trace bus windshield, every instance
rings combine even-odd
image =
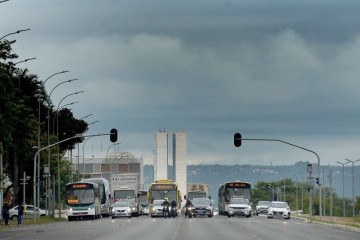
[[[134,198],[134,190],[117,190],[115,191],[114,192],[114,198],[117,199],[130,199]]]
[[[191,200],[195,198],[206,198],[206,192],[202,192],[200,191],[198,192],[189,192],[187,198],[187,199]]]
[[[229,202],[232,197],[239,196],[243,197],[249,200],[251,200],[251,189],[249,188],[231,188],[227,187],[225,190],[225,197],[227,202]]]
[[[92,189],[69,189],[71,190],[67,190],[67,204],[71,205],[84,204],[89,204],[94,203],[95,196],[94,194],[94,190]]]
[[[156,190],[151,192],[151,196],[152,200],[168,198],[169,203],[170,202],[177,199],[177,191],[175,190]]]
[[[144,207],[144,206],[148,206],[148,202],[147,197],[146,195],[140,195],[139,198],[139,204]]]

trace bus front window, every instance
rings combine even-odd
[[[228,200],[230,201],[231,197],[238,196],[239,196],[243,197],[249,200],[251,199],[251,189],[249,188],[227,188],[226,190],[229,195],[226,194],[225,196],[229,198]]]
[[[151,199],[154,200],[168,198],[168,201],[171,202],[172,200],[176,200],[176,198],[177,194],[176,196],[177,191],[175,190],[166,191],[162,190],[157,190],[159,191],[152,191],[151,194],[152,194]]]
[[[75,189],[73,190],[68,190],[67,193],[67,202],[69,205],[82,204],[90,204],[94,202],[94,199],[95,197],[93,189]]]

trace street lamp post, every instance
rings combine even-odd
[[[328,166],[322,166],[323,172],[323,184],[322,186],[324,190],[323,199],[323,215],[326,216],[326,196],[325,192],[326,194],[325,181],[325,168],[330,167]]]
[[[284,196],[284,200],[283,200],[285,203],[286,199],[286,190],[285,189],[286,185],[285,187],[286,179],[284,179],[283,184],[284,191],[283,189]]]
[[[296,172],[301,174],[301,182],[302,180],[301,185],[301,199],[302,197],[301,204],[301,214],[303,214],[304,204],[304,194],[303,196],[304,190],[303,192],[304,188],[304,183],[303,176],[303,172],[299,171],[296,171]]]
[[[34,217],[38,219],[39,217],[39,210],[38,210],[40,206],[40,158],[41,160],[40,155],[39,153],[37,160],[36,164],[34,165],[34,182],[36,182],[36,184],[34,186],[34,193],[36,193],[34,201],[34,206],[38,208],[36,210],[35,208]],[[41,99],[42,95],[40,93],[36,93],[36,95],[35,95],[38,99],[38,125],[37,148],[40,149],[41,141],[40,143],[41,127]],[[36,170],[36,165],[37,163],[37,168]]]
[[[298,179],[296,174],[291,174],[296,177],[296,182],[295,186],[296,190],[296,209],[298,212],[298,186],[297,188]]]
[[[57,145],[57,163],[58,167],[57,165],[58,174],[57,172],[58,188],[58,195],[59,219],[61,218],[61,206],[60,201],[61,203],[60,183],[60,158],[59,145]],[[77,92],[76,92],[69,94],[62,98],[58,105],[56,112],[57,116],[57,143],[59,140],[59,136],[58,119],[58,114],[60,105],[64,99],[65,100],[68,97],[74,95],[76,95],[80,93],[82,93],[85,91],[79,91]],[[64,104],[63,108],[65,106]]]
[[[329,191],[330,197],[329,195],[330,199],[330,216],[332,220],[333,203],[332,184],[332,170],[330,165],[329,167],[329,189],[330,187]]]
[[[341,164],[343,168],[343,217],[347,216],[346,215],[345,210],[345,197],[344,190],[345,186],[344,181],[345,177],[344,179],[344,166],[350,162],[343,163],[339,161],[336,162],[340,164]]]
[[[99,122],[99,120],[95,121],[94,121],[88,124],[89,125],[87,126],[92,125]]]
[[[33,57],[35,58],[28,58],[21,61],[19,61],[15,63],[12,64],[15,65],[16,65],[20,63],[26,62],[31,60],[35,60],[37,58]]]
[[[25,206],[25,198],[26,200],[25,196],[26,190],[25,192],[26,186],[28,183],[25,181],[27,181],[31,178],[28,176],[26,176],[26,172],[24,170],[23,174],[23,178],[19,180],[23,181],[22,182],[21,185],[23,185],[23,206]]]
[[[46,204],[47,208],[49,204],[49,195],[51,187],[51,176],[50,172],[51,166],[51,152],[49,147],[48,149],[48,165],[49,171],[48,178],[48,187],[46,190]],[[55,85],[55,88],[53,88],[49,96],[48,97],[47,119],[47,131],[48,143],[48,147],[50,144],[50,108],[51,94],[56,87]],[[49,76],[43,83],[44,87],[45,85],[45,84],[48,80],[57,75],[69,72],[68,70],[64,70],[64,71],[57,72]],[[49,209],[45,209],[48,210],[48,214],[50,212]],[[54,211],[53,212],[54,214]]]
[[[84,151],[86,150],[84,150],[86,142],[90,139],[95,136],[97,136],[98,135],[94,135],[94,136],[92,136],[86,139],[83,144],[82,154],[83,162],[83,179],[85,176],[85,159],[84,158],[85,156]]]
[[[81,118],[79,119],[82,120],[88,117],[93,115],[94,114],[89,114]]]
[[[22,30],[18,30],[15,32],[10,33],[5,35],[0,38],[0,40],[4,39],[6,37],[11,35],[20,33],[25,31],[32,30],[30,29],[20,29]]]
[[[352,163],[352,204],[353,216],[354,219],[355,215],[355,199],[354,184],[354,163],[360,161],[360,159],[358,159],[354,161],[348,159],[344,159],[349,163]]]
[[[308,163],[310,164],[307,164],[307,171],[309,174],[309,178],[308,176],[309,182],[309,214],[311,218],[312,215],[312,180],[313,178],[311,174],[312,174],[312,164]]]
[[[78,182],[80,180],[79,169],[79,157],[80,159],[79,144],[80,144],[78,141],[77,146],[78,153],[77,156],[77,178]],[[79,119],[82,120],[89,117],[93,115],[94,114],[89,114],[81,118]]]
[[[110,145],[107,150],[106,155],[106,164],[107,162],[107,158],[109,149],[113,146],[121,144],[122,143],[115,143],[111,145]]]
[[[269,187],[272,191],[272,201],[274,201],[274,187],[270,184],[268,184],[268,189]]]

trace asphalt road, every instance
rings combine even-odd
[[[197,239],[201,240],[218,239],[230,240],[234,239],[255,240],[264,240],[268,239],[275,240],[287,239],[298,240],[302,239],[321,240],[336,240],[340,239],[353,240],[359,240],[359,235],[360,231],[320,224],[309,223],[292,218],[291,220],[275,219],[269,219],[265,216],[254,216],[248,219],[241,217],[229,218],[222,216],[207,217],[187,219],[182,216],[174,219],[152,218],[148,216],[143,216],[136,218],[125,218],[117,219],[105,218],[98,220],[90,220],[70,222],[64,222],[41,225],[30,225],[10,228],[0,232],[0,240],[22,240],[26,239],[47,240],[86,240],[99,239],[106,240],[125,239],[138,240],[136,239],[146,240],[165,239],[169,240]]]

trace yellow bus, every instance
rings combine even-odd
[[[175,200],[177,204],[177,209],[180,209],[182,199],[181,198],[181,194],[179,190],[178,191],[178,186],[176,182],[175,182],[171,180],[166,179],[162,180],[158,180],[153,183],[150,184],[148,194],[147,193],[149,203],[152,204],[154,200],[164,200],[166,197],[170,203],[173,200]]]

